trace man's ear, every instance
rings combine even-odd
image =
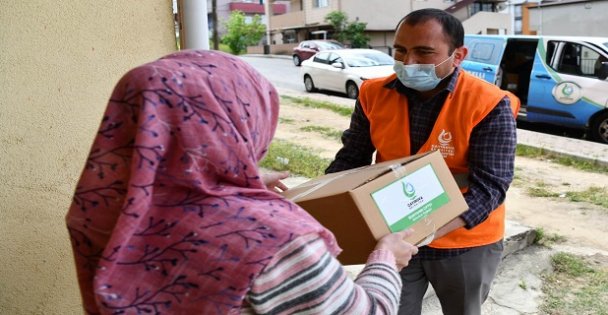
[[[455,49],[454,56],[454,66],[460,66],[461,63],[465,58],[467,56],[468,50],[465,46],[461,46],[461,47]]]

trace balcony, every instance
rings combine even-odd
[[[265,9],[264,4],[255,3],[247,2],[230,2],[229,5],[229,9],[232,13],[232,11],[240,11],[246,14],[254,14],[265,15]],[[273,14],[284,14],[287,8],[285,4],[272,4],[272,10]]]
[[[279,15],[273,15],[270,21],[271,29],[276,30],[276,29],[293,28],[299,28],[305,26],[305,11],[294,11],[296,12],[291,12]]]

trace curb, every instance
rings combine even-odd
[[[512,254],[527,247],[533,243],[537,235],[536,230],[528,226],[523,225],[515,221],[506,220],[506,224],[504,244],[504,248],[502,258],[503,259]]]
[[[241,56],[264,58],[272,58],[287,59],[291,60],[293,58],[289,55],[285,55],[267,54],[245,54]]]
[[[521,129],[517,129],[517,142],[524,145],[541,149],[560,156],[565,156],[589,162],[593,164],[608,167],[608,145],[606,144],[577,139],[568,138]]]

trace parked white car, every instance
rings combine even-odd
[[[358,97],[360,86],[364,80],[374,78],[387,76],[394,73],[393,67],[394,61],[392,57],[385,53],[377,50],[369,49],[338,49],[340,50],[323,51],[319,52],[309,59],[302,62],[300,71],[305,87],[308,92],[312,92],[318,89],[340,92],[345,92],[348,97],[355,99]]]

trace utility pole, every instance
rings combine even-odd
[[[271,43],[270,32],[270,20],[272,11],[270,7],[270,0],[262,0],[260,1],[264,1],[264,5],[266,18],[266,43],[264,46],[264,54],[270,54],[270,47]]]
[[[212,12],[213,28],[212,32],[213,44],[213,49],[215,50],[219,50],[218,25],[219,22],[217,16],[217,0],[212,0]]]

